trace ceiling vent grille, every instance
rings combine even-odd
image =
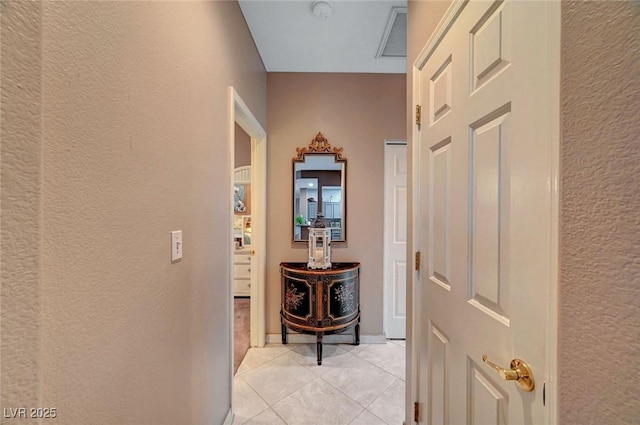
[[[392,7],[390,15],[376,57],[395,58],[406,58],[407,52],[407,43],[406,39],[407,29],[407,8],[403,7]]]

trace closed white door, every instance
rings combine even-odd
[[[553,321],[547,307],[557,274],[554,256],[557,251],[557,145],[559,98],[559,2],[455,1],[440,29],[427,45],[416,63],[417,103],[422,105],[422,124],[416,128],[419,146],[418,181],[420,244],[424,262],[416,277],[420,299],[417,325],[419,329],[418,398],[421,404],[420,422],[436,425],[511,425],[522,424],[537,425],[553,423],[548,397],[558,391],[549,385],[549,367],[554,365]],[[520,359],[529,364],[536,385],[529,392],[514,381],[505,381],[502,375],[509,374],[483,363],[483,356],[509,372],[512,359]]]
[[[384,315],[385,334],[389,338],[404,339],[406,335],[406,286],[407,264],[406,259],[407,225],[407,152],[406,142],[386,142],[385,147],[384,188],[384,215],[385,219],[384,240]]]

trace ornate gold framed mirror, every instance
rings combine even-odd
[[[346,242],[346,199],[346,170],[347,160],[342,154],[344,148],[331,146],[320,131],[307,147],[296,148],[297,154],[293,159],[293,192],[292,207],[293,215],[292,238],[293,242],[307,242],[309,235],[309,227],[318,214],[322,213],[325,219],[331,228],[331,241]]]

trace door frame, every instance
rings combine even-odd
[[[553,93],[552,106],[549,111],[553,128],[551,136],[552,158],[549,191],[551,199],[551,246],[549,254],[552,271],[548,288],[546,318],[546,352],[544,382],[550,386],[546,392],[547,410],[547,425],[558,425],[557,348],[558,324],[559,219],[560,132],[560,79],[549,81],[550,93]],[[407,253],[408,261],[413,261],[413,255],[419,251],[425,259],[427,247],[421,246],[420,177],[420,165],[419,126],[413,120],[420,101],[420,70],[452,26],[468,0],[453,0],[451,5],[415,60],[411,68],[412,87],[411,108],[414,114],[409,114],[411,137],[409,141],[411,156],[411,170],[408,207],[414,211],[411,215]],[[419,388],[420,371],[419,358],[419,350],[425,343],[421,337],[421,285],[420,272],[411,267],[407,271],[407,290],[408,302],[411,306],[407,310],[407,355],[408,359],[405,424],[413,424],[414,403],[420,399]],[[552,24],[548,31],[552,40],[560,40],[561,18],[559,4],[550,17]],[[560,67],[560,43],[548,51],[552,62]]]
[[[388,269],[387,238],[387,227],[390,223],[387,222],[387,216],[385,212],[384,217],[384,225],[383,227],[385,236],[383,242],[383,294],[383,329],[387,338],[391,337],[387,335],[388,327],[388,303],[392,301],[388,296],[388,286],[389,282],[387,280]],[[385,139],[384,144],[384,161],[386,165],[388,151],[387,146],[404,146],[407,156],[407,172],[409,168],[408,145],[406,140]],[[386,187],[387,171],[385,165],[384,180],[384,189],[385,205],[387,205],[387,195]],[[405,305],[406,316],[405,317],[405,340],[407,337],[407,323],[408,315],[407,306]],[[409,261],[405,250],[405,261],[409,268]],[[408,282],[405,282],[405,291],[408,290]],[[407,173],[407,186],[408,184],[410,175]],[[407,235],[408,237],[409,225],[407,221]],[[409,196],[408,187],[407,188],[407,196]],[[408,213],[408,202],[406,206]]]
[[[229,127],[230,169],[233,170],[235,166],[235,126],[236,122],[251,138],[251,198],[252,212],[251,216],[252,224],[252,246],[256,253],[252,262],[251,291],[250,308],[251,312],[250,323],[250,338],[251,346],[261,347],[265,345],[266,332],[266,219],[267,199],[266,195],[267,167],[267,140],[265,131],[234,88],[229,86]],[[229,228],[231,234],[229,238],[231,298],[233,301],[233,255],[234,251],[233,236],[233,221],[231,218]],[[230,200],[233,205],[233,180],[230,184]]]
[[[229,333],[230,337],[230,376],[231,412],[233,412],[234,350],[234,274],[233,211],[234,188],[233,173],[235,165],[235,128],[236,122],[251,138],[251,167],[252,247],[257,253],[252,261],[252,279],[250,305],[250,340],[251,346],[261,347],[265,345],[266,333],[266,221],[267,199],[266,195],[267,167],[267,140],[265,131],[237,92],[231,85],[228,89],[228,145],[229,155],[228,159],[229,179],[228,197],[229,201],[229,220],[227,224],[229,265],[228,298],[230,317]]]
[[[266,236],[266,210],[267,206],[266,191],[266,162],[267,144],[266,133],[260,124],[234,88],[229,86],[228,93],[229,109],[228,136],[230,153],[229,158],[230,170],[233,170],[235,162],[235,126],[236,122],[251,138],[251,181],[252,229],[252,245],[257,253],[251,264],[255,265],[252,269],[252,282],[256,282],[251,288],[251,295],[250,308],[251,312],[250,325],[250,336],[251,346],[263,347],[265,343],[266,327]],[[233,236],[233,222],[231,218],[228,228],[229,233],[230,281],[229,301],[233,307],[233,256],[234,252]],[[229,190],[230,205],[233,205],[233,179],[231,178]],[[233,338],[233,322],[230,331]]]

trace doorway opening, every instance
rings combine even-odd
[[[250,335],[250,327],[251,311],[250,307],[251,293],[251,286],[257,284],[252,279],[251,271],[254,248],[252,238],[253,228],[251,218],[252,211],[251,206],[251,148],[252,143],[251,138],[236,121],[235,126],[234,170],[233,175],[234,192],[233,217],[234,265],[233,269],[234,277],[233,281],[234,327],[234,370],[236,374],[240,364],[251,344]]]
[[[228,131],[229,169],[234,171],[230,177],[229,196],[230,219],[228,224],[229,276],[229,289],[228,298],[230,306],[230,374],[229,379],[230,391],[233,395],[234,357],[234,316],[235,281],[236,273],[235,256],[236,249],[250,247],[244,259],[249,258],[246,273],[242,276],[249,285],[245,289],[244,296],[249,298],[249,346],[261,347],[265,345],[266,319],[265,290],[266,280],[266,133],[258,121],[233,87],[228,88]],[[241,175],[245,184],[241,194],[236,189],[236,132],[238,127],[246,136],[245,143],[249,144],[249,153],[242,154],[250,158]],[[240,220],[241,225],[236,232],[236,219]],[[242,203],[238,204],[239,199]]]

